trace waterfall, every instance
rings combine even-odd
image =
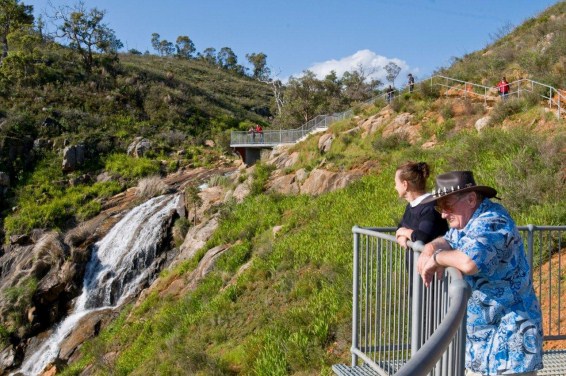
[[[157,244],[166,230],[164,224],[171,215],[179,200],[178,195],[174,195],[156,197],[133,209],[112,228],[105,237],[93,246],[91,257],[87,265],[83,283],[82,294],[78,297],[73,312],[57,326],[52,335],[31,355],[25,359],[19,371],[13,373],[34,376],[40,374],[46,366],[50,362],[58,356],[61,342],[69,335],[81,318],[91,312],[121,305],[125,300],[140,289],[140,284],[146,281],[149,276],[149,268],[155,259],[157,250]]]

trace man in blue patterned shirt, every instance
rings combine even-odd
[[[461,271],[473,290],[467,307],[466,375],[536,375],[536,371],[542,368],[542,323],[540,306],[534,291],[532,280],[521,237],[515,223],[503,206],[490,200],[497,195],[497,191],[490,187],[476,185],[472,171],[455,171],[437,176],[435,189],[430,197],[422,202],[438,201],[436,208],[448,222],[450,229],[444,237],[438,238],[427,244],[418,260],[418,270],[428,287],[435,273],[447,266],[455,267]]]

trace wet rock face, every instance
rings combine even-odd
[[[0,171],[0,198],[6,197],[5,196],[10,186],[10,179],[8,174],[4,172]]]

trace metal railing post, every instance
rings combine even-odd
[[[358,227],[356,225],[354,228],[353,251],[353,296],[352,319],[352,349],[357,348],[358,340],[358,331],[359,313],[358,308],[359,300],[358,302],[359,292],[359,242],[360,234],[355,231]],[[357,365],[358,357],[353,350],[351,359],[352,363],[352,367]]]
[[[411,356],[414,356],[420,347],[422,330],[421,328],[422,306],[422,281],[418,272],[417,271],[417,265],[420,252],[413,249],[412,281],[412,298],[411,321]]]
[[[528,260],[530,267],[530,277],[532,281],[533,275],[533,271],[534,265],[533,261],[534,257],[534,246],[533,248],[534,240],[534,232],[535,226],[531,224],[527,225],[527,227],[528,232],[527,239],[527,254]]]

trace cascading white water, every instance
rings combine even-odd
[[[73,312],[58,326],[54,332],[40,347],[37,351],[25,359],[20,370],[12,374],[35,375],[40,374],[49,362],[57,357],[61,343],[71,332],[80,319],[89,313],[106,308],[119,306],[123,301],[137,291],[140,287],[140,283],[146,280],[148,276],[148,268],[156,258],[157,244],[165,229],[163,225],[171,215],[172,210],[177,206],[179,196],[168,196],[156,197],[133,209],[113,227],[103,239],[94,245],[91,257],[86,269],[82,293],[77,300]]]

